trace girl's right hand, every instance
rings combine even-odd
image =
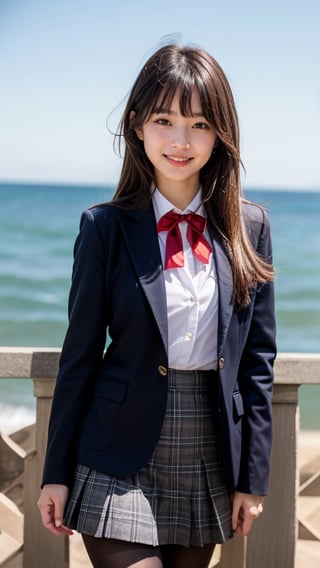
[[[62,524],[63,514],[69,491],[68,486],[57,484],[46,484],[43,488],[39,499],[37,503],[40,512],[43,525],[46,528],[55,535],[65,534],[70,536],[74,533]]]

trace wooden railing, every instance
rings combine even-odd
[[[29,378],[33,380],[34,392],[37,402],[35,432],[34,438],[28,436],[28,442],[19,444],[14,436],[2,436],[0,442],[0,566],[6,566],[9,557],[22,552],[23,568],[67,568],[69,564],[69,547],[67,537],[55,537],[42,527],[36,505],[41,479],[41,473],[46,443],[47,424],[60,353],[59,349],[37,348],[14,348],[2,347],[0,351],[0,378]],[[275,368],[275,384],[273,402],[274,426],[274,436],[269,497],[265,500],[264,513],[256,523],[248,538],[236,537],[221,547],[220,557],[214,565],[220,568],[295,568],[295,552],[298,530],[309,538],[319,539],[317,532],[297,517],[297,499],[300,491],[319,496],[320,490],[320,471],[314,473],[310,479],[305,479],[300,489],[297,458],[297,440],[299,424],[298,389],[301,384],[320,384],[320,354],[279,354]],[[22,493],[20,501],[10,494],[10,463],[15,463],[15,479]]]

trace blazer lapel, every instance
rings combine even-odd
[[[165,285],[156,225],[152,203],[145,208],[137,210],[126,210],[120,217],[123,234],[135,271],[149,303],[158,326],[167,354],[168,352],[168,329]],[[214,254],[219,290],[218,352],[218,359],[222,354],[234,307],[231,302],[233,289],[233,278],[231,264],[221,238],[218,234],[212,233]]]
[[[232,315],[234,306],[231,302],[233,290],[233,277],[231,264],[221,239],[219,236],[214,236],[213,243],[214,256],[216,267],[219,291],[219,311],[218,334],[218,359],[222,354],[224,345],[226,338]]]
[[[145,209],[135,210],[126,210],[120,218],[123,234],[132,263],[151,308],[156,321],[167,353],[168,353],[168,329],[167,318],[166,295],[162,264],[156,228],[156,223],[152,204],[150,203]]]

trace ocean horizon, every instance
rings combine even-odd
[[[113,186],[45,183],[0,183],[0,346],[22,346],[61,347],[67,324],[67,302],[71,276],[73,243],[78,231],[81,212],[93,204],[110,200],[115,190]],[[279,352],[320,353],[320,192],[316,190],[245,188],[245,197],[265,206],[270,216],[273,240],[274,262],[277,274],[275,285],[278,347]],[[9,432],[34,421],[35,403],[33,398],[31,381],[0,379],[0,430]],[[300,388],[301,424],[302,429],[320,429],[319,403],[320,399],[320,388],[316,386],[306,386]]]

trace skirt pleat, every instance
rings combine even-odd
[[[98,537],[105,537],[152,545],[175,544],[187,546],[203,546],[210,543],[222,543],[232,536],[231,513],[231,498],[226,489],[222,473],[213,409],[217,377],[216,372],[170,370],[167,409],[159,441],[147,464],[132,477],[119,479],[91,469],[80,464],[76,467],[74,483],[66,509],[64,523],[69,527],[82,533]]]

